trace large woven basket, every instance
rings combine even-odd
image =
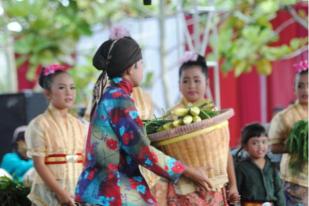
[[[232,109],[226,109],[228,110],[223,110],[216,116],[212,118],[188,125],[183,126],[149,135],[150,138],[154,146],[169,155],[191,166],[201,168],[206,172],[212,184],[216,188],[222,188],[222,186],[228,182],[227,172],[227,165],[229,146],[229,138],[228,119],[232,117],[234,113]]]

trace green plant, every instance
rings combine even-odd
[[[92,27],[97,24],[109,25],[111,21],[116,21],[126,16],[136,16],[141,14],[145,15],[151,10],[151,6],[147,11],[139,4],[133,1],[120,0],[116,1],[90,0],[56,0],[52,1],[48,0],[42,0],[38,1],[26,0],[21,1],[13,0],[9,1],[4,1],[3,4],[7,21],[1,20],[0,25],[3,29],[10,22],[17,22],[22,26],[22,31],[13,34],[15,38],[15,51],[19,56],[17,60],[17,66],[28,60],[30,68],[26,78],[33,79],[35,75],[35,71],[38,66],[57,62],[72,65],[76,64],[74,56],[76,52],[76,47],[77,43],[82,36],[90,36],[93,32]]]
[[[12,32],[15,42],[15,51],[18,55],[17,66],[27,61],[30,68],[26,77],[32,81],[35,76],[36,68],[40,65],[44,65],[52,63],[63,63],[71,65],[75,68],[72,72],[78,88],[78,103],[83,103],[85,98],[90,92],[89,86],[95,77],[93,71],[90,60],[87,65],[76,65],[76,54],[82,52],[84,56],[91,55],[95,47],[85,51],[76,51],[76,46],[81,37],[92,35],[94,26],[108,27],[114,22],[127,17],[157,17],[159,10],[159,1],[153,1],[153,6],[143,6],[142,1],[122,0],[21,0],[0,1],[3,5],[4,13],[0,20],[0,31],[6,31],[7,24],[11,22],[18,22],[23,29],[19,32]],[[258,72],[262,74],[269,74],[271,70],[271,62],[290,54],[307,43],[307,38],[294,38],[287,44],[279,46],[274,46],[279,37],[279,31],[274,30],[270,22],[276,15],[279,9],[287,9],[292,15],[295,21],[306,27],[307,23],[307,15],[305,11],[297,12],[290,7],[298,1],[296,0],[215,0],[217,10],[222,11],[213,23],[218,25],[218,45],[212,37],[212,48],[217,47],[219,56],[223,61],[222,70],[226,72],[233,71],[237,76],[256,67]],[[179,1],[165,0],[164,12],[167,16],[175,13]],[[142,86],[151,87],[153,79],[153,73],[148,73]],[[191,7],[193,1],[182,0],[184,9]],[[198,6],[206,6],[211,1],[196,0]],[[211,59],[212,52],[207,58]],[[207,22],[202,16],[203,22]]]
[[[286,147],[288,151],[291,156],[291,158],[289,162],[289,167],[292,172],[296,173],[302,169],[308,161],[308,121],[304,120],[300,120],[294,124],[292,129],[289,135],[287,140]]]
[[[29,68],[27,74],[27,79],[31,80],[35,79],[36,71],[39,65],[47,65],[53,63],[61,63],[70,65],[74,67],[71,72],[76,82],[78,90],[77,102],[83,104],[90,91],[89,86],[95,77],[95,71],[92,67],[92,63],[88,60],[86,65],[76,65],[76,54],[82,52],[83,55],[87,56],[91,54],[95,48],[92,48],[86,51],[76,51],[76,46],[81,37],[93,34],[93,27],[97,25],[108,26],[113,22],[127,16],[145,16],[153,14],[154,6],[148,7],[144,7],[141,2],[122,0],[109,1],[101,0],[39,0],[35,1],[31,0],[25,0],[21,1],[13,0],[1,2],[5,12],[3,16],[5,18],[0,17],[0,30],[6,30],[7,24],[11,22],[18,22],[21,26],[22,30],[19,32],[11,32],[15,40],[14,48],[17,55],[16,62],[17,68],[25,62],[29,62]]]
[[[57,62],[58,63],[74,64],[74,56],[76,44],[81,36],[92,34],[91,25],[86,16],[82,13],[76,15],[80,10],[76,1],[70,2],[69,6],[65,6],[58,1],[47,1],[49,0],[33,1],[26,0],[24,1],[7,1],[4,3],[6,14],[9,17],[9,21],[16,21],[22,26],[22,31],[18,33],[14,33],[15,39],[15,51],[19,56],[17,59],[17,66],[28,60],[30,68],[26,78],[32,79],[34,78],[36,69],[39,65],[45,65]]]
[[[29,206],[32,204],[31,203],[27,197],[30,191],[30,189],[25,187],[20,183],[5,176],[1,176],[0,179],[0,201],[2,206]]]
[[[223,61],[222,70],[226,72],[233,69],[236,76],[238,76],[244,72],[252,71],[251,70],[254,66],[260,74],[269,75],[272,69],[271,62],[280,59],[307,44],[308,42],[307,38],[293,38],[289,43],[278,46],[273,45],[279,40],[280,30],[284,29],[287,24],[277,30],[272,27],[271,21],[279,10],[286,8],[297,2],[296,0],[285,0],[281,1],[275,0],[246,0],[226,1],[218,0],[217,2],[219,7],[223,7],[228,10],[227,13],[222,15],[220,19],[219,27],[218,46],[212,38],[212,47],[218,47],[219,54]]]

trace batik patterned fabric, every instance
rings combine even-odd
[[[151,146],[146,134],[145,129],[137,111],[133,100],[130,96],[132,89],[132,85],[124,79],[120,78],[114,78],[106,89],[94,113],[89,130],[86,149],[86,163],[76,188],[76,199],[78,202],[87,203],[95,205],[114,206],[131,206],[156,205],[156,201],[151,194],[147,185],[139,170],[138,165],[142,165],[148,169],[175,182],[182,175],[184,168],[183,164],[157,150]]]

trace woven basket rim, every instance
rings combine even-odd
[[[203,120],[199,122],[194,123],[187,125],[179,126],[179,127],[151,134],[148,135],[149,139],[153,142],[155,142],[169,139],[174,137],[183,135],[202,129],[213,126],[224,121],[229,119],[230,118],[234,115],[234,110],[231,108],[227,109],[225,109],[221,110],[219,114],[211,118]]]

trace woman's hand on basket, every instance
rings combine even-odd
[[[184,176],[185,176],[190,179],[196,184],[203,187],[207,191],[211,190],[212,186],[207,176],[203,170],[201,169],[188,166],[187,166],[184,172]]]

